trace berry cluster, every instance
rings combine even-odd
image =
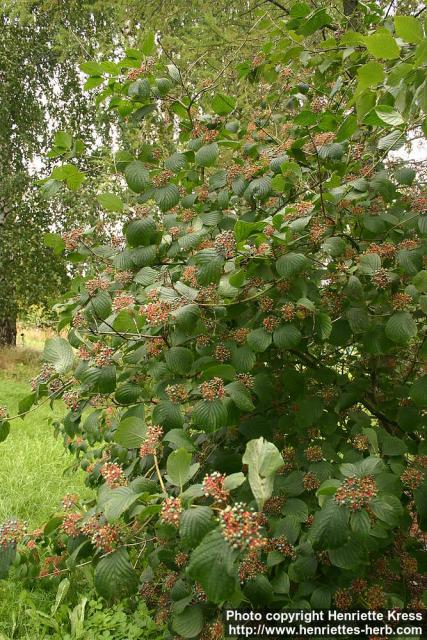
[[[269,543],[271,549],[277,551],[282,555],[291,559],[295,559],[296,555],[295,549],[294,549],[293,545],[288,542],[287,538],[283,535],[270,539]]]
[[[273,316],[267,316],[267,317],[263,319],[262,323],[264,327],[267,332],[271,333],[277,328],[280,323],[279,319],[277,317]]]
[[[222,231],[215,239],[214,246],[216,251],[223,257],[228,259],[233,257],[235,253],[236,247],[236,243],[234,233],[231,231]]]
[[[381,586],[375,585],[366,590],[365,597],[366,603],[368,608],[375,610],[384,608],[386,603],[386,597],[383,590]]]
[[[385,268],[380,268],[375,271],[372,276],[372,282],[380,289],[387,288],[391,281],[391,278],[389,273]]]
[[[341,506],[345,506],[353,511],[357,511],[367,506],[372,499],[377,495],[378,490],[375,480],[373,476],[366,476],[361,478],[352,476],[345,479],[342,484],[337,490],[334,497],[335,502]]]
[[[184,552],[180,552],[176,554],[174,561],[177,566],[181,568],[187,565],[189,558],[189,554]]]
[[[323,452],[321,447],[316,445],[315,446],[311,446],[306,449],[304,453],[306,458],[309,462],[318,462],[322,461],[323,457]]]
[[[67,510],[68,510],[74,507],[78,502],[79,498],[77,494],[68,494],[63,497],[62,502],[62,507]]]
[[[249,334],[249,329],[245,328],[240,328],[234,330],[230,332],[230,339],[231,339],[237,344],[241,344],[245,343]]]
[[[93,346],[93,353],[95,357],[95,363],[97,367],[101,368],[107,366],[111,363],[111,357],[114,352],[112,348],[107,347],[103,345],[99,342],[95,342]]]
[[[216,471],[210,474],[206,474],[203,480],[202,487],[203,492],[206,497],[211,497],[215,500],[213,501],[222,503],[226,502],[229,496],[229,492],[224,489],[225,474],[221,474]]]
[[[286,497],[283,495],[279,496],[273,496],[267,499],[263,507],[263,511],[267,514],[273,516],[280,516],[282,513],[282,509],[286,501]]]
[[[418,469],[412,468],[408,468],[401,474],[400,478],[403,484],[413,490],[417,489],[422,483],[424,479],[424,473]]]
[[[197,268],[194,266],[188,266],[183,269],[183,271],[181,277],[182,281],[187,284],[193,287],[197,287]]]
[[[161,324],[165,324],[168,320],[169,315],[170,311],[170,305],[161,301],[149,303],[141,307],[141,314],[145,316],[146,321],[148,325],[155,326]]]
[[[304,475],[303,480],[303,484],[306,491],[313,491],[318,489],[320,485],[320,481],[318,477],[315,473],[309,472]]]
[[[65,233],[61,236],[64,241],[66,249],[70,251],[74,251],[77,247],[80,239],[84,232],[84,228],[77,228]]]
[[[160,188],[166,185],[172,177],[173,176],[173,172],[169,170],[164,170],[157,175],[153,177],[153,184],[156,188]]]
[[[237,550],[242,550],[248,548],[252,549],[264,546],[265,541],[261,534],[258,514],[248,509],[244,503],[237,503],[233,506],[228,506],[219,513],[219,521],[223,536],[232,547]]]
[[[244,373],[239,373],[241,374],[237,374],[236,379],[240,382],[249,390],[253,389],[255,383],[255,379],[253,375]]]
[[[293,320],[295,317],[296,310],[295,309],[295,305],[292,303],[287,303],[281,307],[281,314],[284,320],[289,322]]]
[[[115,279],[120,285],[124,286],[132,282],[133,278],[133,273],[130,271],[118,271],[115,275]]]
[[[411,304],[412,300],[411,296],[405,293],[399,292],[392,295],[391,304],[394,310],[404,310]]]
[[[80,513],[73,512],[66,515],[61,525],[61,531],[70,537],[74,538],[78,537],[81,533],[81,528],[80,528],[82,517]]]
[[[200,385],[200,392],[204,400],[208,401],[212,401],[216,399],[224,397],[225,391],[224,384],[222,379],[218,377],[215,377],[210,380],[205,382]]]
[[[120,539],[120,531],[117,525],[103,524],[95,531],[91,537],[91,542],[96,548],[104,553],[110,553],[116,546]]]
[[[348,609],[351,607],[353,600],[351,590],[342,588],[337,590],[334,595],[334,603],[336,608],[344,610]]]
[[[223,363],[229,361],[231,357],[231,352],[228,348],[223,345],[219,345],[215,348],[214,352],[214,356],[216,360]]]
[[[112,305],[114,312],[118,312],[123,309],[126,309],[133,306],[135,303],[135,299],[133,295],[125,292],[121,292],[116,295],[113,301]]]
[[[258,301],[259,306],[262,312],[268,312],[272,311],[274,307],[274,303],[273,299],[268,296],[262,296]]]
[[[22,521],[15,519],[10,519],[0,525],[0,547],[8,547],[9,545],[16,546],[20,542],[27,532],[27,525]]]
[[[141,446],[139,452],[140,457],[142,458],[148,455],[154,455],[156,452],[156,450],[159,446],[161,439],[163,436],[163,429],[159,426],[152,425],[148,426],[146,435],[145,440]]]
[[[184,403],[188,401],[189,396],[188,392],[183,385],[178,384],[174,385],[169,385],[164,389],[172,402],[179,403]]]
[[[361,451],[365,451],[369,449],[369,440],[367,436],[362,434],[357,434],[353,439],[353,445],[356,450]]]
[[[33,391],[41,384],[46,384],[49,380],[55,373],[55,368],[51,365],[47,363],[44,363],[41,368],[39,374],[30,381],[31,387]]]
[[[147,343],[147,355],[150,357],[156,357],[162,352],[166,345],[165,340],[161,337],[156,337],[152,339]]]
[[[4,406],[0,406],[0,420],[5,420],[8,416],[8,412],[6,407]]]
[[[114,463],[108,462],[101,467],[100,472],[106,483],[109,488],[114,488],[127,485],[127,480],[124,475],[122,468],[118,465]]]
[[[79,403],[79,395],[77,391],[68,391],[63,394],[63,398],[62,398],[66,406],[73,411],[76,411],[78,407]]]
[[[164,523],[169,524],[177,528],[178,528],[181,516],[183,509],[181,501],[179,497],[167,497],[164,501],[161,509],[160,516],[161,519]]]
[[[379,244],[375,243],[371,243],[368,248],[367,253],[376,253],[381,257],[387,259],[393,259],[396,254],[396,245],[389,243],[383,243]]]
[[[86,282],[86,288],[89,294],[89,295],[93,296],[98,290],[107,290],[110,285],[109,281],[105,278],[97,277],[98,278],[91,279]]]
[[[242,584],[249,580],[255,579],[259,575],[261,575],[267,572],[267,568],[266,564],[260,561],[257,555],[257,550],[250,550],[246,555],[241,563],[239,567],[239,579]]]

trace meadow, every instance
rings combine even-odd
[[[13,421],[9,437],[0,444],[0,523],[12,516],[26,521],[30,530],[40,526],[60,506],[62,497],[68,493],[89,493],[83,482],[83,472],[64,473],[70,462],[61,440],[55,439],[52,423],[63,412],[62,403],[58,402],[53,410],[46,404],[24,418]],[[6,405],[11,415],[16,413],[19,400],[29,392],[29,380],[38,372],[43,342],[46,336],[46,332],[34,330],[20,330],[24,335],[24,345],[18,346],[13,349],[0,350],[0,405]],[[45,584],[26,592],[21,581],[3,580],[0,584],[0,639],[19,638],[38,640],[39,635],[33,635],[34,623],[27,610],[35,607],[42,611],[52,604],[52,595]]]

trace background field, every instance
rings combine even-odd
[[[29,414],[26,419],[13,421],[10,435],[0,446],[0,522],[14,516],[26,521],[30,530],[41,525],[60,504],[62,498],[67,492],[88,493],[83,483],[83,472],[64,474],[64,470],[72,461],[65,451],[62,442],[54,437],[52,421],[63,413],[61,403],[57,403],[52,412],[48,404]],[[37,372],[45,333],[33,330],[24,332],[24,346],[0,351],[0,405],[7,405],[10,414],[16,412],[19,399],[30,392],[29,381]],[[42,611],[47,604],[52,605],[52,596],[43,585],[30,593],[23,592],[21,583],[9,580],[0,582],[0,640],[18,637],[39,640],[37,633],[33,635],[34,625],[26,613],[29,601]]]

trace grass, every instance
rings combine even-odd
[[[88,495],[89,491],[83,484],[83,471],[64,476],[64,469],[71,464],[72,459],[65,451],[61,440],[54,437],[51,421],[65,413],[59,402],[52,411],[47,403],[29,415],[23,420],[19,419],[11,422],[11,431],[7,439],[0,444],[0,523],[10,517],[15,517],[27,521],[30,530],[44,523],[59,506],[62,498],[66,493],[76,493]],[[36,373],[40,360],[40,350],[19,347],[0,351],[0,405],[6,405],[11,416],[16,413],[19,400],[30,392],[28,381]],[[0,581],[0,640],[20,638],[37,639],[32,635],[16,635],[12,629],[21,627],[24,622],[18,619],[22,614],[18,598],[23,586],[15,581]],[[46,603],[49,609],[55,596],[41,588],[31,593],[31,597],[41,606]],[[33,345],[38,346],[37,341],[33,340]]]

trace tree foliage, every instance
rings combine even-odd
[[[423,17],[384,17],[378,5],[360,5],[356,32],[351,18],[296,2],[283,16],[260,8],[244,43],[262,49],[250,58],[237,45],[225,65],[197,87],[190,68],[184,68],[147,35],[142,49],[127,49],[122,60],[82,66],[97,93],[97,102],[116,112],[132,145],[114,154],[115,175],[108,190],[92,183],[98,204],[114,220],[117,213],[127,216],[122,235],[100,245],[96,229],[71,229],[61,240],[71,259],[86,265],[60,306],[59,328],[68,330],[68,340],[56,338],[46,344],[46,364],[22,410],[43,399],[62,397],[70,411],[56,428],[98,492],[96,504],[71,506],[71,512],[56,514],[40,536],[47,545],[67,545],[56,563],[71,568],[88,556],[94,557],[96,590],[110,600],[139,592],[170,621],[172,631],[185,639],[218,632],[220,609],[225,606],[312,607],[420,607],[425,599],[418,579],[425,568],[425,414],[427,378],[424,374],[426,293],[426,198],[421,176],[394,153],[414,136],[426,136],[426,38]],[[19,558],[23,572],[39,572],[38,557],[25,549]],[[13,546],[24,534],[5,538]]]

